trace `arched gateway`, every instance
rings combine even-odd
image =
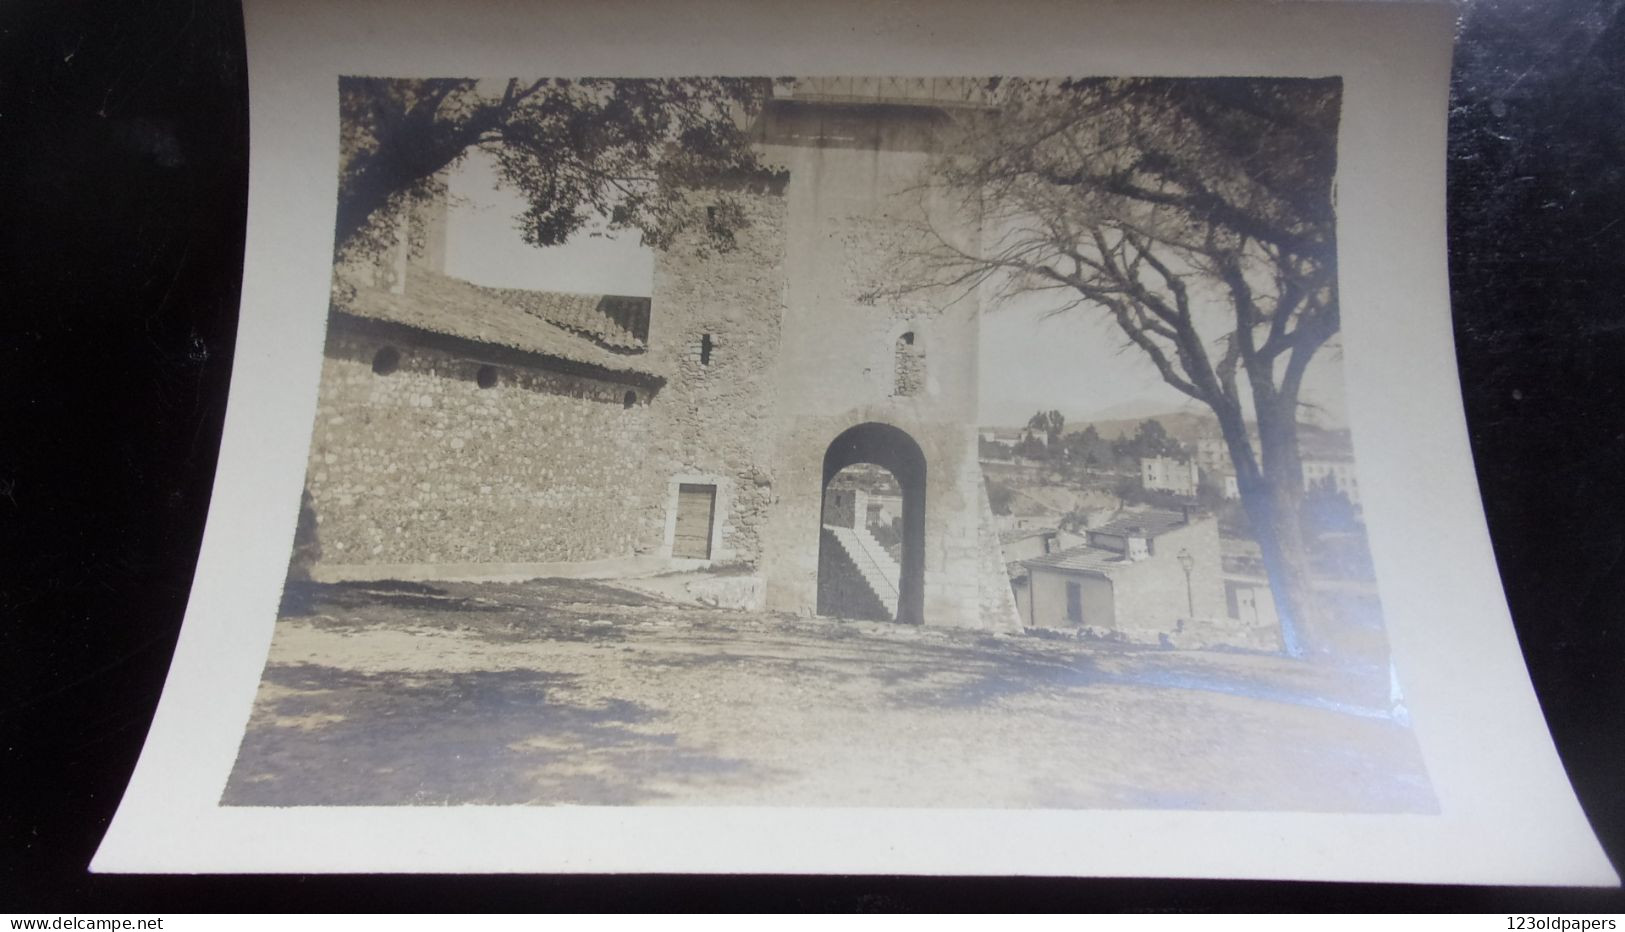
[[[876,567],[860,565],[867,561],[890,559],[884,553],[870,557],[864,551],[875,545],[859,543],[854,554],[835,532],[836,524],[866,537],[864,508],[841,521],[831,514],[830,483],[842,469],[857,464],[872,464],[887,469],[901,490],[901,551],[896,578],[890,581],[896,588],[895,620],[916,625],[923,622],[927,469],[924,452],[908,433],[890,424],[870,422],[849,428],[834,439],[823,456],[821,497],[824,504],[819,523],[828,530],[821,534],[818,589],[818,614],[863,616],[863,595],[872,595],[884,605],[885,593],[866,593],[865,570],[873,574]],[[843,589],[857,589],[856,605],[842,603]]]

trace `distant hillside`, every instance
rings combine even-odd
[[[1160,417],[1180,412],[1201,414],[1204,410],[1193,401],[1188,401],[1176,408],[1170,408],[1168,400],[1137,399],[1086,412],[1064,412],[1069,419],[1081,423],[1134,420],[1136,422],[1147,418]]]
[[[1155,411],[1147,408],[1147,413],[1094,420],[1067,418],[1064,429],[1065,434],[1079,433],[1093,426],[1103,439],[1110,441],[1133,435],[1144,420],[1159,420],[1165,430],[1183,444],[1190,445],[1203,438],[1217,438],[1221,436],[1217,420],[1212,414],[1198,409],[1188,409]],[[1350,451],[1349,435],[1347,429],[1326,429],[1308,421],[1300,421],[1300,444],[1306,456],[1348,455]],[[1105,413],[1135,408],[1138,402],[1108,408]],[[998,429],[1019,432],[1026,428],[1022,426]],[[1256,434],[1256,425],[1249,421],[1249,429]]]
[[[1190,445],[1203,438],[1221,436],[1216,417],[1196,411],[1182,410],[1140,417],[1095,421],[1092,425],[1105,440],[1112,440],[1133,435],[1142,421],[1152,419],[1158,420],[1168,432],[1182,443]],[[1305,456],[1316,457],[1351,455],[1351,445],[1347,429],[1326,429],[1309,422],[1300,422],[1299,429],[1300,448]],[[1084,421],[1075,423],[1068,421],[1064,432],[1070,434],[1088,429],[1092,422]],[[1249,421],[1250,430],[1256,431],[1256,426]]]
[[[1174,411],[1126,418],[1092,421],[1066,422],[1065,432],[1069,434],[1083,431],[1092,425],[1103,439],[1110,440],[1133,435],[1143,421],[1154,419],[1161,422],[1165,430],[1183,443],[1192,443],[1205,436],[1218,436],[1219,430],[1217,421],[1213,416],[1194,411]]]

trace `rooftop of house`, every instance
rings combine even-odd
[[[1089,533],[1095,533],[1126,537],[1141,537],[1149,539],[1179,528],[1189,523],[1187,516],[1181,512],[1163,511],[1146,511],[1121,514],[1105,524],[1089,529]]]
[[[650,299],[645,297],[598,295],[488,287],[475,285],[478,289],[496,300],[521,309],[543,320],[587,338],[616,352],[635,353],[646,350]]]
[[[1047,535],[1054,535],[1058,533],[1058,529],[1051,527],[1033,527],[1012,529],[999,532],[998,536],[1001,544],[1010,544],[1033,537]]]
[[[1041,567],[1108,574],[1115,570],[1138,562],[1115,550],[1089,544],[1085,544],[1022,561],[1027,567]],[[1190,522],[1182,512],[1147,511],[1122,514],[1105,524],[1088,530],[1090,536],[1099,534],[1123,537],[1138,537],[1150,539],[1185,526]]]
[[[615,321],[635,317],[640,309],[626,302],[644,302],[642,312],[646,321],[648,299],[568,294],[485,287],[420,268],[412,268],[407,286],[400,295],[383,288],[356,285],[348,296],[334,297],[334,310],[356,318],[406,326],[426,332],[492,345],[615,375],[632,377],[644,381],[664,381],[639,354],[622,349],[636,338],[629,328]]]
[[[1052,521],[1058,519],[1063,513],[1030,495],[1019,495],[1011,503],[1009,507],[1011,517],[1028,518],[1044,518]]]
[[[1029,568],[1040,567],[1101,573],[1107,574],[1136,562],[1114,551],[1102,548],[1082,545],[1020,562]]]

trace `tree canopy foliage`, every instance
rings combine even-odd
[[[1136,464],[1141,458],[1164,457],[1162,456],[1181,458],[1188,455],[1184,445],[1168,431],[1161,421],[1153,418],[1141,421],[1133,434],[1121,437],[1112,445],[1118,455]]]
[[[1065,417],[1057,410],[1037,411],[1029,420],[1027,425],[1030,430],[1044,435],[1046,444],[1052,449],[1059,450],[1064,429]]]
[[[525,240],[535,246],[559,245],[597,216],[609,230],[638,230],[646,244],[662,248],[694,221],[680,199],[685,186],[749,177],[762,170],[745,134],[745,120],[768,92],[767,82],[754,79],[554,79],[489,82],[466,79],[415,80],[355,77],[340,80],[341,150],[336,239],[340,252],[378,247],[392,234],[391,215],[409,198],[426,190],[436,176],[477,148],[493,156],[501,183],[522,194],[527,207],[516,221]],[[721,194],[704,220],[707,233],[723,247],[743,220],[737,203]]]

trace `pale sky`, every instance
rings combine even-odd
[[[641,246],[636,232],[609,237],[600,229],[584,231],[565,246],[542,249],[528,245],[521,237],[515,220],[523,210],[523,201],[517,194],[495,188],[496,176],[492,159],[475,149],[449,175],[451,203],[448,219],[446,269],[449,275],[486,286],[649,297],[652,291],[654,252]]]
[[[1057,409],[1073,422],[1141,417],[1178,410],[1207,411],[1206,407],[1166,384],[1144,352],[1128,342],[1104,311],[1085,305],[1053,314],[1053,309],[1065,300],[1050,294],[1022,296],[985,309],[980,342],[980,425],[1022,427],[1035,411]],[[1320,406],[1324,413],[1312,419],[1329,428],[1347,426],[1340,355],[1336,339],[1317,353],[1306,372],[1301,400]]]
[[[1026,295],[989,308],[984,314],[980,344],[979,425],[1020,426],[1036,411],[1058,409],[1072,422],[1135,417],[1197,407],[1197,403],[1165,384],[1138,347],[1122,348],[1126,340],[1104,314],[1084,305],[1053,317],[1049,312],[1064,299],[1054,295]],[[636,232],[613,237],[587,231],[566,245],[542,250],[525,244],[514,223],[523,206],[517,195],[494,188],[495,174],[490,157],[474,151],[451,173],[446,265],[448,274],[483,285],[596,294],[651,295],[654,252],[640,245]],[[1328,427],[1345,426],[1341,365],[1334,345],[1319,352],[1306,375],[1303,399],[1327,409],[1320,420]]]
[[[984,311],[980,345],[980,424],[1020,427],[1038,410],[1058,409],[1072,421],[1112,409],[1145,408],[1150,412],[1173,410],[1191,400],[1165,384],[1137,347],[1117,352],[1124,340],[1103,315],[1081,307],[1053,315],[1057,297],[1027,295]]]

